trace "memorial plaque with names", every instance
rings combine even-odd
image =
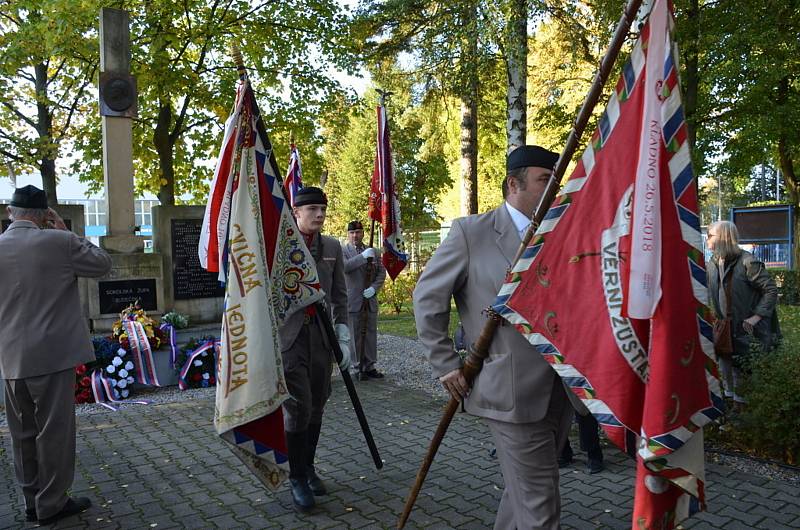
[[[120,312],[138,299],[141,307],[146,310],[157,310],[156,279],[132,279],[124,280],[102,281],[98,282],[100,314],[112,314]]]
[[[171,219],[171,228],[172,271],[174,299],[179,300],[218,297],[224,296],[224,288],[220,286],[217,273],[210,273],[204,270],[200,265],[198,254],[198,247],[203,219]]]
[[[5,232],[8,227],[9,227],[11,223],[11,219],[3,219],[0,223],[0,233],[1,233]],[[66,226],[69,230],[72,230],[72,224],[71,219],[64,219],[64,222]]]

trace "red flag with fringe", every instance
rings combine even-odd
[[[382,224],[383,243],[382,262],[389,276],[394,280],[407,264],[408,259],[405,253],[404,242],[400,220],[400,207],[396,192],[396,187],[386,109],[384,105],[377,105],[377,145],[374,170],[370,188],[369,217],[376,222]]]
[[[673,24],[667,0],[657,0],[587,149],[498,295],[493,308],[516,326],[546,359],[602,425],[610,440],[638,461],[631,528],[669,529],[704,507],[704,463],[702,427],[721,415],[722,404],[712,341],[695,181],[692,170],[670,31]]]

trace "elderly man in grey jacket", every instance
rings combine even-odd
[[[15,190],[8,212],[13,222],[0,237],[0,369],[4,381],[6,408],[17,480],[22,489],[26,506],[26,520],[47,524],[87,509],[91,504],[88,498],[71,498],[66,494],[74,479],[75,456],[74,367],[95,359],[86,321],[81,310],[77,282],[77,277],[100,277],[111,269],[111,259],[107,253],[67,229],[63,221],[47,204],[45,192],[30,186]]]

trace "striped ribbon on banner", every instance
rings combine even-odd
[[[204,343],[188,355],[187,359],[179,374],[179,380],[178,385],[181,390],[185,390],[189,387],[186,379],[188,372],[191,368],[195,359],[200,356],[205,352],[212,350],[215,358],[214,366],[216,366],[216,359],[219,347],[219,341],[209,340]]]
[[[135,368],[135,381],[142,384],[153,386],[161,386],[158,380],[155,368],[155,363],[148,339],[145,330],[141,323],[130,320],[124,320],[123,326],[128,336],[128,340]]]

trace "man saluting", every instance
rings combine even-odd
[[[13,222],[0,237],[0,369],[5,383],[6,412],[12,443],[16,476],[24,495],[27,521],[37,521],[44,525],[85,510],[91,505],[89,498],[71,498],[66,494],[74,479],[76,435],[74,402],[75,366],[96,359],[79,299],[77,277],[101,277],[110,270],[112,263],[108,253],[70,232],[56,212],[48,208],[45,192],[31,185],[15,190],[7,211]]]

